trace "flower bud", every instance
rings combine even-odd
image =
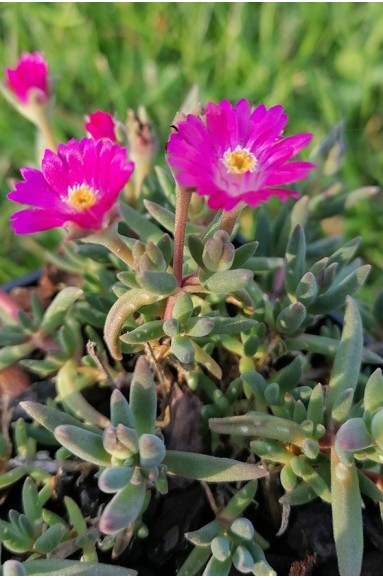
[[[21,114],[36,124],[40,124],[42,112],[49,106],[50,92],[48,69],[48,65],[41,53],[35,53],[23,53],[19,60],[15,69],[7,68],[5,83],[2,83],[0,88],[6,98]]]
[[[115,428],[109,427],[104,430],[103,437],[103,445],[106,451],[111,455],[119,459],[124,459],[129,458],[131,454],[130,450],[126,448],[123,444],[118,441]]]
[[[229,270],[234,260],[235,250],[233,245],[230,241],[229,235],[224,231],[218,230],[213,237],[206,242],[203,253],[202,258],[205,265],[208,270],[216,272],[217,271],[224,271]]]
[[[137,272],[150,271],[164,272],[166,269],[166,263],[163,255],[159,248],[151,241],[145,244],[138,240],[133,247],[134,267]]]
[[[129,144],[130,156],[135,164],[135,194],[136,198],[139,196],[144,179],[149,174],[153,164],[154,159],[158,149],[158,141],[151,124],[145,108],[140,105],[137,115],[133,110],[129,109],[127,115],[126,128]]]

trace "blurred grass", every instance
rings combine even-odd
[[[124,117],[126,108],[145,104],[156,122],[163,144],[174,113],[193,83],[199,83],[204,100],[227,98],[233,101],[243,96],[254,102],[283,103],[289,114],[291,132],[312,131],[316,144],[337,121],[345,119],[347,152],[342,175],[350,189],[366,184],[381,184],[383,174],[383,6],[379,3],[49,3],[0,3],[0,64],[4,67],[15,63],[21,51],[42,51],[49,62],[51,74],[57,77],[57,112],[54,125],[61,139],[83,135],[83,115],[97,109],[105,109]],[[34,161],[33,129],[3,102],[0,114],[0,190],[2,197],[9,189],[6,179],[18,176],[18,167]],[[345,226],[349,234],[365,234],[364,247],[365,255],[382,269],[382,198],[374,202],[362,203],[347,217]],[[0,202],[0,283],[35,266],[36,259],[10,231],[6,220],[13,209],[8,202]]]

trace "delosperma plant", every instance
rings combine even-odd
[[[277,490],[268,498],[286,528],[288,509],[318,499],[331,504],[334,537],[340,574],[360,574],[362,560],[364,495],[376,503],[383,501],[383,396],[382,359],[368,344],[382,333],[381,298],[372,314],[367,305],[356,300],[370,270],[356,255],[360,241],[322,235],[321,220],[341,213],[361,192],[348,193],[339,182],[331,151],[342,149],[338,128],[312,151],[310,162],[296,158],[310,144],[312,134],[283,135],[288,120],[282,105],[254,107],[247,101],[199,104],[175,114],[166,148],[166,164],[154,167],[159,144],[146,110],[128,111],[126,123],[105,111],[89,112],[82,137],[57,144],[51,123],[53,92],[45,59],[39,53],[23,55],[15,69],[8,69],[2,89],[8,100],[38,128],[42,167],[21,169],[22,181],[17,181],[7,198],[27,206],[11,215],[11,227],[20,236],[58,228],[65,231],[60,245],[50,253],[34,240],[34,249],[74,279],[73,286],[62,286],[47,306],[34,293],[28,314],[5,294],[1,294],[0,370],[18,367],[54,384],[54,392],[40,404],[21,395],[23,416],[11,424],[11,439],[1,438],[1,489],[23,483],[20,502],[0,524],[0,539],[7,553],[2,575],[75,572],[92,575],[135,573],[126,567],[98,564],[99,552],[111,552],[112,560],[127,550],[133,539],[151,538],[149,510],[154,496],[165,499],[174,476],[202,482],[213,511],[202,527],[187,528],[185,543],[192,543],[177,568],[178,575],[228,575],[233,567],[241,574],[275,575],[267,560],[268,543],[252,509],[259,485],[269,476],[278,478]],[[203,440],[199,452],[179,447],[170,433],[178,416],[173,404],[178,391],[185,393],[202,418],[195,426]],[[98,485],[101,505],[92,515],[83,514],[74,497],[66,495],[55,513],[60,475],[73,470]],[[98,389],[109,402],[95,408],[86,392]],[[215,488],[229,488],[225,503],[213,504]],[[378,192],[370,186],[365,195]]]

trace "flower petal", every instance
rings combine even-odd
[[[62,226],[67,219],[60,215],[54,214],[45,210],[35,209],[26,209],[13,214],[10,218],[12,227],[16,234],[25,234],[38,232]]]

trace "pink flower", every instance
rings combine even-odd
[[[31,89],[36,91],[41,102],[48,100],[48,67],[47,63],[41,54],[37,52],[31,54],[27,53],[23,53],[15,69],[6,68],[7,84],[11,90],[23,104],[28,104]]]
[[[13,201],[34,207],[17,212],[11,216],[12,226],[16,234],[26,234],[58,227],[73,225],[78,228],[92,231],[101,229],[107,226],[116,207],[117,198],[133,172],[134,163],[126,160],[127,153],[126,149],[105,139],[100,141],[84,138],[79,142],[73,139],[66,144],[59,145],[57,154],[46,149],[42,162],[42,171],[25,167],[21,171],[24,181],[17,183],[15,189],[7,196]]]
[[[198,194],[208,196],[208,205],[213,209],[232,210],[240,201],[252,206],[256,206],[275,194],[282,200],[286,200],[288,196],[298,196],[297,192],[279,187],[306,178],[309,171],[316,166],[308,162],[298,161],[288,162],[311,141],[312,135],[305,133],[285,138],[281,135],[288,118],[280,104],[267,110],[263,103],[252,111],[248,100],[242,99],[234,107],[226,100],[222,100],[219,105],[211,102],[207,104],[205,122],[197,116],[190,114],[177,125],[178,131],[170,136],[167,151],[167,160],[178,182],[182,187],[195,189]]]
[[[107,138],[114,142],[118,142],[115,135],[115,124],[113,118],[109,113],[101,111],[97,111],[89,115],[89,119],[85,126],[86,129],[95,140]]]

